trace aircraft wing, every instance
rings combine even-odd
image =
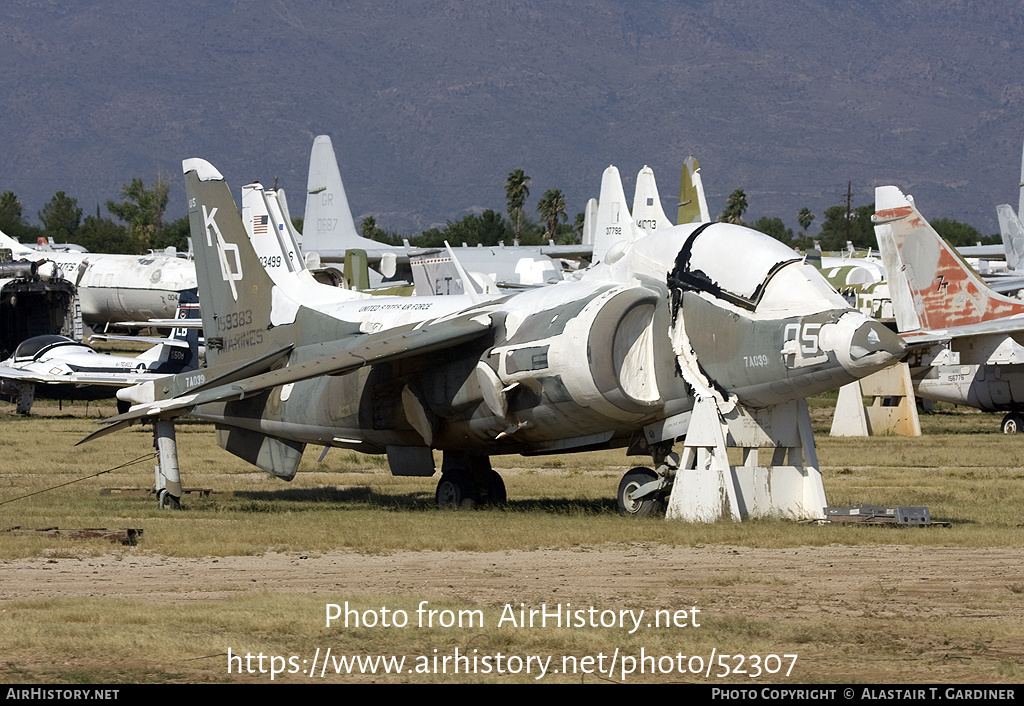
[[[1019,273],[1012,273],[1008,274],[983,275],[983,279],[988,286],[993,290],[1003,294],[1014,293],[1024,288],[1024,277]]]
[[[184,348],[189,348],[188,342],[183,340],[161,337],[137,336],[105,334],[92,334],[89,338],[89,342],[96,341],[118,341],[138,343],[153,345],[161,345]],[[196,328],[193,325],[186,328]]]
[[[974,257],[1003,258],[1007,255],[1003,244],[996,244],[994,245],[961,246],[956,248],[957,252],[963,257]]]
[[[80,444],[148,418],[171,418],[180,416],[201,405],[233,399],[241,399],[283,385],[326,375],[345,375],[365,366],[444,350],[478,338],[491,329],[491,320],[487,314],[474,312],[466,315],[433,320],[373,334],[352,337],[350,347],[329,355],[251,376],[243,379],[204,389],[202,385],[194,391],[171,398],[135,406],[129,412],[106,419],[110,425],[84,438]],[[194,376],[201,370],[187,374]]]
[[[908,345],[918,345],[949,341],[953,339],[973,336],[1002,335],[1024,333],[1024,315],[1020,315],[954,327],[901,334],[901,336]]]
[[[585,244],[568,244],[564,245],[544,245],[540,246],[540,252],[545,255],[552,258],[567,259],[582,259],[589,260],[593,254],[593,246]]]
[[[202,321],[200,318],[190,319],[168,318],[155,318],[144,321],[130,321],[116,322],[113,326],[125,328],[177,328],[202,329]]]
[[[162,376],[154,373],[139,373],[131,371],[119,372],[78,372],[56,375],[27,370],[0,365],[0,379],[45,384],[90,385],[96,385],[116,387],[127,387]]]

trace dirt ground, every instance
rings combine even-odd
[[[390,594],[438,593],[482,603],[503,603],[511,599],[539,602],[571,599],[622,601],[635,594],[656,595],[667,606],[701,599],[711,613],[714,606],[750,616],[790,601],[793,609],[848,615],[865,613],[865,598],[884,598],[884,609],[911,619],[947,614],[971,617],[973,603],[986,604],[985,596],[1018,595],[1024,588],[1024,549],[956,549],[873,546],[766,549],[715,546],[690,548],[651,544],[627,547],[582,547],[566,550],[474,552],[399,552],[376,556],[344,551],[307,555],[275,554],[210,558],[177,558],[119,553],[91,558],[28,558],[4,562],[0,571],[0,594],[4,599],[55,597],[127,597],[152,602],[217,600],[251,589],[324,594],[347,592]],[[1024,599],[1004,603],[1006,620],[1024,621]],[[877,601],[869,605],[873,612],[881,607]]]
[[[705,635],[725,647],[749,644],[751,651],[770,644],[779,652],[800,653],[801,660],[791,682],[868,683],[988,683],[1021,681],[1024,615],[1024,549],[943,549],[900,546],[812,547],[767,550],[725,546],[679,547],[653,544],[531,551],[473,552],[397,552],[380,556],[341,551],[307,555],[281,554],[211,558],[173,558],[124,552],[87,558],[36,558],[7,561],[0,565],[0,609],[17,599],[64,598],[127,598],[167,606],[237,597],[251,591],[312,595],[339,602],[352,595],[435,599],[439,596],[467,607],[567,603],[615,609],[685,609],[698,606]]]

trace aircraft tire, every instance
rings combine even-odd
[[[1001,425],[1001,429],[1004,434],[1011,434],[1024,433],[1024,416],[1018,413],[1009,413],[1004,416]]]
[[[435,495],[435,500],[438,507],[454,509],[471,509],[477,505],[477,491],[470,474],[461,469],[453,469],[443,473],[438,483]]]
[[[169,494],[166,489],[165,489],[158,492],[158,504],[161,509],[174,510],[181,510],[180,498]]]
[[[492,506],[503,506],[507,501],[507,491],[503,480],[498,472],[491,470],[488,476],[488,481],[487,496],[485,499],[481,498],[482,503]]]
[[[663,498],[659,496],[648,497],[638,500],[633,500],[629,495],[641,486],[657,478],[657,474],[651,469],[644,467],[635,467],[624,475],[619,485],[617,497],[617,505],[619,514],[624,517],[658,516],[664,513],[665,509]]]

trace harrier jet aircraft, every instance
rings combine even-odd
[[[162,461],[157,490],[173,506],[181,492],[178,468],[162,459],[174,455],[173,420],[187,412],[216,423],[220,446],[283,479],[292,479],[307,444],[386,454],[393,474],[429,476],[435,472],[432,448],[444,452],[437,501],[448,505],[505,500],[504,483],[488,462],[491,454],[545,454],[629,446],[633,454],[650,454],[658,471],[634,469],[620,483],[619,502],[625,514],[643,514],[657,507],[673,480],[672,447],[687,432],[691,411],[712,401],[722,412],[783,406],[874,372],[900,358],[905,347],[896,335],[853,309],[789,248],[758,232],[730,224],[688,224],[644,233],[616,203],[625,203],[617,170],[610,166],[603,178],[597,229],[604,235],[619,235],[602,260],[576,279],[472,304],[461,297],[360,298],[311,308],[271,278],[252,247],[222,174],[203,159],[187,159],[183,165],[207,347],[207,369],[123,390],[134,406],[93,437],[139,422],[153,422]]]
[[[941,238],[920,213],[912,199],[893,186],[876,187],[875,232],[885,265],[898,329],[911,348],[909,363],[916,394],[924,398],[1006,413],[1001,426],[1006,434],[1024,431],[1024,332],[1024,301],[996,293],[967,266],[954,249]]]
[[[138,255],[85,253],[73,251],[52,251],[42,252],[21,244],[0,232],[0,247],[11,249],[13,256],[35,262],[46,260],[54,262],[63,272],[65,278],[77,287],[84,321],[97,328],[117,321],[173,317],[181,291],[195,291],[196,280],[193,262],[165,253]]]

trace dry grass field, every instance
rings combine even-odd
[[[102,540],[0,531],[0,679],[7,682],[267,682],[350,682],[683,682],[745,684],[788,682],[1021,682],[1024,671],[1024,438],[998,435],[998,416],[949,409],[922,417],[923,438],[828,439],[829,398],[812,407],[829,503],[925,505],[949,527],[821,526],[777,520],[699,525],[617,517],[613,497],[621,474],[635,463],[621,451],[539,458],[501,457],[493,461],[506,480],[510,502],[505,508],[465,512],[439,511],[433,505],[434,479],[391,477],[384,459],[333,450],[318,464],[319,449],[308,449],[299,474],[291,484],[272,479],[216,447],[212,428],[192,421],[178,425],[179,450],[185,486],[212,490],[208,497],[187,496],[181,513],[160,512],[151,496],[121,490],[151,486],[153,459],[94,477],[88,477],[151,452],[150,430],[140,426],[75,447],[114,406],[39,404],[27,419],[0,408],[0,528],[140,528],[144,532],[138,546],[124,547]],[[583,625],[520,624],[520,609],[539,609],[573,611]],[[398,675],[392,661],[352,667],[341,658],[379,656],[405,660]],[[357,611],[326,626],[329,603]]]

